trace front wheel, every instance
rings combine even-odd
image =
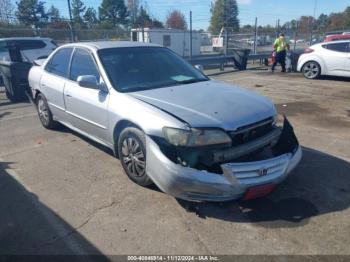
[[[146,171],[146,155],[145,138],[145,134],[140,130],[136,128],[132,127],[128,127],[121,132],[118,142],[118,154],[122,165],[124,170],[130,179],[136,183],[142,186],[148,186],[152,184],[151,179],[147,176]]]
[[[43,126],[48,129],[52,129],[57,126],[57,122],[53,120],[53,117],[48,105],[47,101],[44,95],[43,94],[39,94],[37,97],[36,101],[38,114],[40,120]]]
[[[318,79],[321,74],[321,69],[320,65],[316,62],[312,61],[308,62],[307,62],[303,67],[302,71],[305,78],[310,79]]]

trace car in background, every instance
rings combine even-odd
[[[323,41],[326,42],[341,41],[346,40],[350,40],[350,34],[346,34],[344,33],[341,35],[332,35],[326,36],[325,40]]]
[[[27,76],[30,68],[35,60],[45,58],[57,47],[56,43],[50,38],[26,37],[15,37],[13,38],[4,38],[0,39],[0,86],[5,86],[6,94],[9,100],[14,102],[26,99],[25,91],[27,86]]]
[[[314,45],[309,48],[305,49],[304,53],[299,57],[297,70],[303,73],[304,76],[309,79],[314,79],[318,78],[322,75],[328,75],[346,77],[350,77],[350,40],[342,41],[323,43],[318,44]]]
[[[57,48],[57,44],[53,40],[49,38],[27,37],[14,37],[12,38],[4,38],[0,39],[0,61],[10,61],[10,56],[8,51],[8,47],[14,45],[19,48],[23,57],[25,61],[29,62],[33,62],[34,60],[42,58],[46,58],[51,52]]]
[[[251,91],[212,80],[171,50],[154,44],[122,41],[118,42],[98,42],[69,44],[60,47],[40,66],[32,66],[29,75],[29,82],[37,107],[39,118],[43,126],[50,129],[58,122],[95,141],[112,149],[120,160],[125,172],[131,180],[140,185],[145,186],[155,183],[162,191],[181,199],[200,201],[222,201],[240,198],[250,199],[264,196],[272,191],[275,186],[283,181],[300,162],[302,155],[302,151],[292,127],[285,117],[283,123],[278,121],[276,109],[271,101]]]

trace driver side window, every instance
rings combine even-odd
[[[100,76],[93,58],[89,52],[85,50],[77,48],[74,52],[71,63],[70,74],[70,79],[74,81],[76,81],[79,76],[87,75],[91,75],[95,76],[98,82],[100,81]]]

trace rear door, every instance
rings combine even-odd
[[[50,60],[45,67],[44,72],[40,81],[41,90],[47,99],[51,110],[55,116],[59,118],[59,120],[65,121],[65,103],[63,95],[64,89],[69,73],[69,65],[71,57],[73,50],[72,48],[64,48],[57,51]]]
[[[336,43],[331,43],[323,45],[323,52],[322,50],[323,55],[328,71],[329,74],[334,75],[343,76],[347,75],[349,71],[347,68],[347,64],[349,56],[348,49],[349,44],[345,42],[334,42]]]
[[[109,98],[109,94],[99,89],[89,88],[79,86],[76,79],[80,76],[88,75],[92,75],[96,76],[97,80],[101,82],[103,81],[101,77],[93,56],[88,49],[80,48],[75,48],[71,61],[70,74],[69,80],[67,82],[65,87],[64,96],[66,107],[66,111],[69,116],[70,120],[69,122],[75,127],[84,132],[100,140],[105,143],[107,142],[108,116],[107,107]]]

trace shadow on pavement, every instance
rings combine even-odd
[[[86,239],[79,232],[41,202],[36,195],[26,190],[13,176],[8,173],[10,163],[0,162],[0,208],[1,212],[0,219],[0,255],[92,255],[96,255],[99,261],[108,261],[96,247]],[[86,261],[87,256],[80,256],[75,259]]]
[[[341,211],[350,207],[350,163],[332,156],[307,148],[303,148],[304,157],[299,167],[293,172],[285,182],[278,186],[276,190],[268,197],[251,201],[233,201],[222,203],[193,203],[186,201],[178,200],[178,203],[189,212],[195,213],[199,217],[204,219],[209,218],[213,218],[226,221],[245,223],[254,223],[260,226],[273,228],[288,227],[298,227],[307,224],[310,218],[321,215]]]

